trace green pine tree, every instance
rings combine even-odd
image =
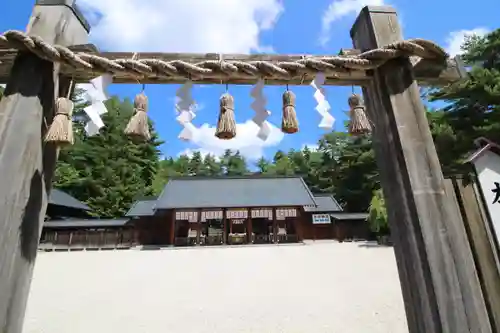
[[[444,144],[438,140],[436,143],[443,169],[449,172],[468,172],[467,165],[463,164],[463,160],[471,150],[475,149],[473,141],[477,138],[483,136],[500,143],[500,28],[483,37],[473,36],[467,39],[462,48],[464,52],[463,59],[469,69],[467,78],[443,88],[430,91],[431,100],[438,101],[443,101],[449,104],[443,109],[442,114],[434,116],[438,119],[439,126],[438,137],[444,130]]]
[[[94,215],[101,217],[122,217],[137,196],[150,195],[154,192],[153,186],[157,171],[159,159],[159,153],[158,146],[162,144],[157,135],[152,124],[150,124],[152,136],[151,141],[136,143],[132,141],[122,132],[133,113],[133,107],[129,100],[121,101],[117,98],[113,97],[105,103],[108,111],[102,118],[105,125],[97,136],[87,137],[84,131],[82,122],[75,123],[75,144],[61,151],[57,168],[54,186],[67,192],[90,206]],[[76,119],[81,119],[82,110],[85,104],[78,103],[75,112]]]

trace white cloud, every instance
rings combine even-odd
[[[117,6],[117,0],[81,0],[79,3],[85,13],[93,22],[91,34],[93,41],[102,47],[115,51],[130,51],[139,52],[156,51],[160,52],[241,53],[247,53],[254,51],[271,50],[270,46],[259,44],[259,35],[261,31],[272,29],[283,10],[283,6],[279,0],[213,0],[209,1],[197,0],[121,0]]]
[[[270,123],[271,131],[269,136],[265,142],[257,137],[259,127],[253,121],[249,120],[242,124],[237,124],[236,133],[236,137],[230,140],[221,140],[214,136],[216,128],[204,123],[200,128],[197,128],[194,132],[192,143],[200,148],[188,149],[180,153],[180,155],[185,154],[189,156],[195,151],[200,151],[202,155],[211,154],[217,156],[222,155],[227,148],[234,151],[238,150],[246,158],[250,161],[254,161],[262,157],[264,148],[278,145],[282,140],[284,136],[280,129]]]
[[[118,6],[116,0],[80,0],[79,4],[92,24],[91,39],[101,48],[114,51],[147,52],[237,53],[264,52],[273,52],[272,46],[260,44],[259,37],[261,32],[273,28],[284,8],[281,0],[213,0],[209,1],[199,0],[120,0]],[[282,140],[283,136],[280,130],[274,127],[270,138],[264,142],[256,137],[258,127],[251,122],[238,125],[237,137],[229,141],[219,140],[214,137],[215,129],[206,124],[196,131],[193,143],[203,153],[222,154],[225,149],[240,150],[243,155],[249,159],[257,158],[261,156],[265,147],[276,145]],[[192,149],[182,153],[192,153]],[[203,102],[197,109],[203,108]]]
[[[463,53],[461,48],[466,38],[475,35],[482,36],[486,35],[489,31],[489,29],[483,27],[480,27],[469,30],[462,30],[451,32],[446,40],[446,50],[451,56],[455,56]]]
[[[363,7],[368,6],[379,6],[384,4],[384,0],[333,0],[330,4],[326,10],[323,14],[322,21],[322,29],[321,33],[320,40],[321,45],[325,45],[329,42],[331,35],[331,30],[332,24],[336,21],[341,19],[347,16],[351,16],[356,15],[360,12]]]

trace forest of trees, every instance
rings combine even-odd
[[[278,151],[270,161],[262,158],[252,166],[236,151],[226,151],[223,156],[203,156],[197,152],[191,156],[169,157],[161,161],[158,147],[163,144],[152,126],[153,141],[145,143],[133,143],[123,134],[123,130],[133,110],[131,102],[114,97],[106,103],[109,111],[103,118],[106,126],[98,136],[86,137],[78,120],[84,104],[77,100],[75,131],[76,143],[61,152],[54,186],[69,193],[90,206],[97,217],[122,217],[136,197],[158,194],[171,176],[202,176],[241,175],[258,172],[269,175],[302,175],[313,192],[332,193],[347,211],[366,211],[372,207],[370,216],[380,230],[385,229],[386,217],[375,158],[370,136],[353,137],[344,132],[331,132],[321,137],[318,142],[318,149],[313,151],[306,148],[302,150]],[[447,105],[441,109],[426,109],[432,133],[445,174],[462,174],[468,172],[467,166],[463,164],[463,158],[474,148],[473,141],[482,135],[500,143],[500,29],[484,37],[471,37],[465,42],[463,58],[469,69],[469,76],[460,82],[443,88],[431,88],[423,91],[424,101],[443,101]]]

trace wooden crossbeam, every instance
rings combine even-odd
[[[451,59],[442,64],[427,60],[420,60],[413,62],[414,72],[418,83],[423,86],[436,85],[445,85],[458,80],[464,75],[458,59]],[[327,75],[325,85],[348,86],[363,86],[371,82],[371,71],[347,71],[346,72]],[[139,57],[143,59],[160,59],[165,61],[180,60],[192,63],[202,62],[208,60],[219,60],[219,55],[214,53],[201,54],[181,53],[140,53]],[[293,61],[303,58],[305,55],[285,55],[263,54],[246,55],[240,54],[224,54],[224,61],[236,60],[241,61],[270,61],[274,62],[287,61]],[[139,78],[141,83],[150,84],[182,84],[187,80],[183,77],[154,77],[142,79],[126,73],[115,73],[114,83],[137,83]],[[206,76],[201,79],[193,79],[197,84],[217,84],[250,85],[255,84],[255,78],[243,74],[239,74],[222,81],[220,75]],[[0,50],[0,83],[7,82],[17,50]],[[72,50],[94,54],[110,59],[131,59],[135,53],[125,52],[98,52],[93,45],[89,44],[71,48]],[[85,83],[102,73],[78,70],[62,65],[61,72],[74,79],[78,83]],[[289,80],[279,79],[266,79],[266,85],[308,85],[313,78],[312,74],[301,77],[294,77]],[[360,50],[343,49],[339,54],[350,55],[358,54]]]

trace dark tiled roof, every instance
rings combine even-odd
[[[230,177],[210,178],[188,177],[170,179],[166,185],[156,204],[156,209],[186,208],[243,207],[295,206],[316,205],[312,194],[301,177],[277,177],[247,176],[245,177]]]
[[[154,215],[154,210],[157,200],[156,198],[149,198],[151,199],[146,199],[137,201],[133,204],[125,216],[130,217],[150,216]]]
[[[333,212],[342,211],[342,208],[335,199],[332,195],[314,195],[314,202],[315,200],[317,206],[305,206],[304,209],[307,212]]]
[[[331,213],[332,218],[336,220],[364,220],[368,218],[368,213],[348,213],[341,212],[337,213]]]
[[[88,211],[92,210],[89,207],[75,198],[64,192],[60,190],[56,189],[52,189],[50,195],[49,200],[49,204],[66,207],[71,208],[79,209]]]
[[[66,220],[53,220],[44,222],[44,228],[93,228],[114,227],[118,227],[126,225],[129,220],[127,219],[91,219],[85,220],[70,219]]]

